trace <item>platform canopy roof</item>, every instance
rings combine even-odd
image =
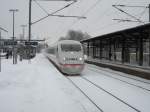
[[[115,38],[124,38],[131,37],[129,38],[134,37],[134,38],[142,36],[143,38],[147,38],[150,37],[150,23],[149,23],[147,24],[146,24],[138,26],[132,28],[126,29],[119,31],[114,32],[106,34],[91,38],[90,39],[82,40],[81,43],[84,42],[88,42],[96,40],[104,39]]]

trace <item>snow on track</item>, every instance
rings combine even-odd
[[[96,72],[90,69],[90,66],[87,65],[87,67],[85,67],[85,69],[82,75],[84,77],[91,81],[100,86],[114,95],[131,105],[136,108],[142,112],[149,112],[150,110],[150,105],[149,107],[150,101],[150,91],[147,91],[142,89],[126,83],[119,80],[114,79],[116,78],[120,78],[118,79],[124,80],[130,83],[131,79],[123,77],[121,77],[113,74],[115,73],[111,72],[113,73],[108,72],[106,73],[106,71],[100,70],[98,68],[94,68],[95,69],[97,69]],[[133,81],[132,79],[132,83],[138,84],[142,86],[149,87],[149,84],[141,83],[143,82],[138,82],[135,80]],[[113,77],[115,76],[115,78],[111,78],[111,77],[106,76],[106,74],[112,76]],[[91,67],[92,69],[93,69],[93,67]]]
[[[113,97],[109,94],[102,90],[98,88],[94,85],[85,80],[81,77],[79,76],[75,76],[77,77],[68,77],[83,91],[84,91],[85,94],[100,108],[105,112],[139,112],[141,111],[132,108],[116,99],[116,98]]]
[[[107,77],[115,79],[130,85],[140,88],[147,91],[150,91],[150,84],[149,83],[141,82],[143,81],[133,80],[131,82],[129,77],[127,80],[121,77],[119,76],[121,75],[117,76],[113,76],[112,73],[101,70],[97,70],[92,68],[87,68],[90,69],[92,71],[96,72],[97,74],[97,72],[101,74],[102,75],[107,76]]]
[[[143,84],[144,82],[146,86],[147,85],[149,85],[150,88],[150,81],[150,80],[145,79],[135,76],[124,73],[117,71],[112,70],[108,68],[104,68],[89,64],[87,64],[87,68],[88,67],[91,69],[96,70],[96,72],[101,72],[106,73],[114,77],[118,76],[116,77],[119,78],[126,80],[130,82],[132,82],[136,84],[137,83],[138,84],[139,82],[139,85],[145,85]]]

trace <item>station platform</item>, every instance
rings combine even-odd
[[[126,64],[117,63],[108,61],[101,60],[89,58],[89,59],[86,60],[86,63],[90,64],[94,64],[94,65],[102,67],[109,68],[113,70],[119,71],[125,73],[136,76],[150,80],[150,67],[143,67],[137,66]]]
[[[95,110],[95,106],[91,104],[91,102],[85,97],[71,84],[70,83],[54,66],[43,54],[37,54],[36,57],[31,60],[24,60],[20,61],[18,60],[17,64],[13,64],[12,58],[6,59],[5,58],[1,60],[2,70],[1,68],[0,77],[0,112],[84,112],[84,111],[85,107],[89,111],[86,112],[99,112],[97,111],[93,111]]]

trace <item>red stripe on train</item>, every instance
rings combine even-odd
[[[69,66],[84,66],[84,64],[59,64],[66,67]]]

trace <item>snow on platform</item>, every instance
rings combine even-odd
[[[97,108],[96,108],[87,100],[85,96],[84,96],[72,85],[70,83],[63,75],[59,73],[56,69],[42,54],[38,54],[35,59],[31,60],[31,63],[27,60],[23,60],[21,63],[19,60],[18,64],[14,65],[12,63],[12,59],[6,60],[7,59],[2,59],[2,71],[0,74],[0,112],[98,112]]]
[[[12,63],[12,59],[2,59],[2,72],[0,72],[0,112],[100,112],[96,106],[85,96],[81,92],[63,75],[52,65],[44,55],[39,54],[30,62],[27,60],[23,60],[22,62],[18,61],[18,64],[14,65]],[[89,98],[105,112],[150,112],[150,80],[148,80],[126,74],[108,69],[107,68],[103,68],[93,65],[86,64],[84,71],[82,72],[81,76],[67,76],[81,89],[82,89]],[[83,79],[83,77],[98,85],[96,86]],[[130,107],[132,106],[138,110],[136,110]],[[102,88],[104,89],[99,89],[98,86]],[[110,94],[107,93],[110,92]]]

